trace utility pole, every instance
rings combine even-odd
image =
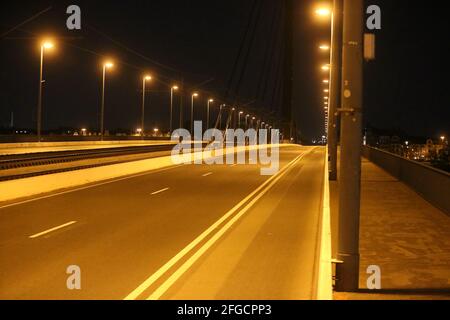
[[[359,287],[359,233],[360,211],[361,163],[362,132],[363,72],[363,54],[364,0],[344,0],[343,31],[343,56],[342,91],[342,108],[338,110],[341,114],[341,145],[339,211],[339,234],[338,257],[339,263],[336,270],[336,291],[357,291]]]
[[[328,112],[329,116],[328,125],[328,151],[330,159],[329,160],[329,181],[337,181],[337,159],[338,129],[337,125],[338,119],[337,114],[337,110],[340,106],[341,100],[341,83],[342,61],[342,12],[343,0],[333,0],[333,8],[331,28],[331,40],[332,42],[330,48],[330,80]]]

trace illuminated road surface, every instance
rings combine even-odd
[[[323,186],[324,152],[323,148],[297,147],[282,147],[280,154],[281,168],[291,163],[290,169],[275,177],[261,176],[259,166],[244,165],[226,166],[189,165],[159,171],[135,177],[0,209],[0,299],[122,299],[127,298],[150,299],[310,299],[314,297],[316,272],[319,219]],[[68,290],[66,268],[74,264],[81,268],[81,290]],[[229,218],[209,233],[205,232],[228,212]],[[297,157],[303,154],[303,158],[292,162]],[[240,207],[231,211],[240,202]]]

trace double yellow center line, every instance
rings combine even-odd
[[[153,300],[159,299],[189,268],[215,243],[264,195],[292,168],[306,155],[312,151],[313,149],[308,152],[301,154],[293,160],[275,175],[270,178],[230,210],[205,231],[183,249],[159,269],[128,295],[125,298],[125,300],[132,300],[136,299],[146,291],[169,270],[210,235],[210,239],[194,252],[188,260],[187,260],[175,271],[154,291],[146,299]],[[217,229],[231,217],[232,218],[218,230]],[[215,230],[217,232],[211,236]]]

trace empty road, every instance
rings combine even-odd
[[[280,173],[275,176],[260,176],[260,165],[182,165],[75,190],[9,206],[0,207],[0,299],[309,299],[314,298],[320,216],[323,186],[325,149],[316,147],[285,146],[280,149]],[[79,266],[81,271],[81,290],[69,290],[66,283],[69,276],[65,271],[72,265]]]

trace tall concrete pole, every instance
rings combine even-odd
[[[41,45],[40,60],[40,69],[39,88],[38,97],[37,118],[37,141],[41,143],[41,136],[42,116],[42,95],[43,77],[43,73],[44,53],[44,45]]]
[[[330,159],[329,168],[330,171],[329,176],[330,181],[337,181],[337,154],[338,134],[338,130],[337,126],[338,118],[336,115],[337,110],[340,106],[341,100],[341,83],[342,61],[342,12],[343,0],[333,0],[333,9],[331,29],[330,63],[330,80],[328,112],[329,117],[328,122],[328,151]]]
[[[339,216],[338,259],[343,262],[337,265],[336,275],[337,279],[336,286],[336,291],[356,291],[359,287],[359,237],[361,166],[362,130],[363,49],[364,14],[363,5],[364,0],[344,0],[343,55],[342,92],[341,125],[341,149],[340,172]]]
[[[100,125],[100,129],[101,141],[105,140],[104,139],[104,118],[105,98],[105,87],[106,69],[106,65],[103,66],[102,81],[102,87],[101,106],[101,110]]]

